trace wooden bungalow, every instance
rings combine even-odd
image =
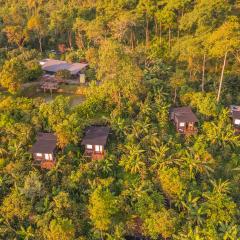
[[[197,126],[198,120],[196,116],[192,111],[190,107],[178,107],[176,108],[172,108],[170,111],[170,119],[173,121],[177,131],[178,132],[181,134],[191,135],[192,134],[196,134],[198,130],[197,131]]]
[[[106,126],[91,126],[87,128],[85,132],[85,135],[82,140],[82,145],[86,146],[85,147],[85,155],[90,157],[95,160],[102,159],[104,158],[105,154],[105,149],[107,142],[108,137],[110,129]]]
[[[34,159],[34,163],[41,166],[41,168],[46,169],[50,169],[55,165],[56,161],[55,157],[57,145],[57,139],[55,135],[51,133],[38,133],[36,141],[30,150],[30,151],[32,154]]]
[[[236,132],[236,133],[240,133],[240,106],[232,105],[230,107],[230,112],[232,120],[233,125]]]

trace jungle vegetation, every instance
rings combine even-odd
[[[240,240],[240,137],[234,133],[228,109],[230,104],[240,104],[240,3],[236,0],[49,0],[0,0],[0,112],[0,239],[86,240],[122,240],[128,237],[140,237],[144,239],[204,240]],[[60,95],[53,101],[48,103],[41,98],[25,98],[18,95],[25,83],[35,81],[43,73],[38,61],[44,57],[57,58],[72,62],[84,60],[90,64],[87,73],[90,84],[86,92],[86,99],[82,104],[72,107],[69,99]],[[49,172],[35,167],[29,150],[39,131],[56,133],[58,141],[57,165]],[[94,161],[84,157],[81,142],[85,127],[93,124],[108,124],[112,130],[104,160]],[[169,118],[170,106],[190,106],[199,118],[198,134],[185,137],[178,134]],[[66,51],[60,55],[51,50],[65,47]]]

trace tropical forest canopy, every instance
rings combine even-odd
[[[240,105],[240,3],[235,0],[42,0],[0,0],[0,195],[0,239],[86,240],[90,239],[122,240],[128,237],[139,237],[147,239],[202,240],[240,240],[240,136],[235,134],[229,115],[229,104]],[[36,81],[43,74],[38,61],[43,58],[54,58],[74,62],[86,61],[90,64],[86,73],[89,85],[85,92],[85,102],[72,107],[69,98],[60,95],[51,102],[47,102],[42,98],[29,98],[20,96],[24,84]],[[35,166],[29,149],[35,141],[37,132],[55,132],[58,140],[57,165],[47,172]],[[92,160],[83,156],[84,150],[80,143],[86,127],[92,124],[104,124],[112,128],[107,147],[107,154],[103,160]],[[177,133],[173,124],[169,119],[170,106],[190,106],[199,119],[197,135],[185,137]],[[60,55],[55,52],[64,49]]]

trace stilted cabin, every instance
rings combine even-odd
[[[170,119],[173,121],[177,131],[178,132],[181,134],[189,135],[196,134],[198,131],[197,126],[198,120],[196,116],[192,111],[190,107],[176,107],[178,108],[174,108],[170,109]]]
[[[85,134],[82,140],[82,145],[86,146],[85,147],[85,156],[91,157],[93,160],[103,159],[105,155],[105,149],[107,142],[107,141],[109,134],[110,129],[106,126],[91,126],[86,129]]]
[[[237,134],[238,132],[240,135],[240,106],[232,105],[230,107],[230,112],[234,128]]]
[[[31,154],[32,153],[34,160],[34,164],[39,165],[40,165],[42,169],[50,169],[55,166],[56,161],[55,156],[57,145],[57,140],[56,136],[52,133],[38,133],[36,140],[36,141],[30,150]]]

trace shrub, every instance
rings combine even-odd
[[[67,79],[71,78],[71,74],[69,70],[59,70],[58,72],[57,70],[56,76],[63,79]]]

